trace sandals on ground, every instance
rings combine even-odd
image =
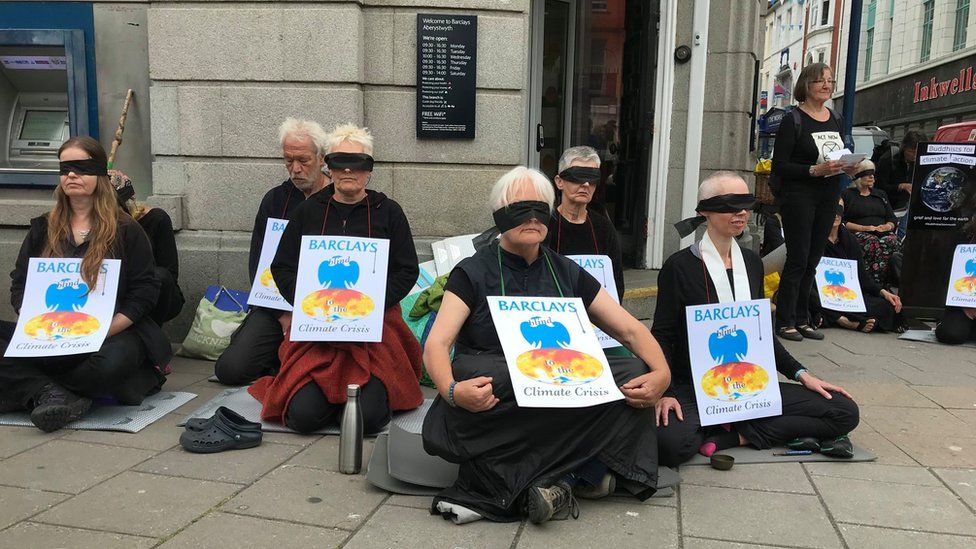
[[[808,324],[804,324],[806,325],[797,326],[797,330],[802,336],[804,338],[816,340],[822,340],[826,337],[815,328]]]
[[[221,406],[216,411],[212,417],[204,420],[198,419],[187,421],[186,428],[180,438],[180,443],[187,451],[195,453],[214,453],[234,449],[244,449],[258,446],[262,440],[261,424],[248,421],[244,417],[225,407]]]
[[[776,334],[780,337],[787,340],[792,341],[803,341],[803,336],[797,329],[788,327],[780,327],[776,329]]]

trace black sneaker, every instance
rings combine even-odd
[[[30,414],[32,423],[41,430],[47,432],[52,432],[60,429],[83,416],[89,409],[92,403],[90,399],[78,396],[64,388],[54,383],[48,383],[42,388],[34,399],[34,407]]]
[[[816,438],[810,437],[803,437],[792,440],[786,444],[787,448],[791,450],[808,451],[816,452],[821,450],[821,443]]]
[[[527,495],[527,512],[529,520],[534,524],[539,524],[551,520],[566,520],[570,515],[576,520],[579,515],[578,504],[569,485],[562,480],[549,487],[542,487],[534,486],[529,489]]]
[[[820,452],[825,455],[836,457],[849,459],[854,456],[853,446],[847,435],[844,435],[831,440],[820,441]]]

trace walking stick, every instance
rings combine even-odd
[[[128,89],[115,135],[108,157],[108,169],[113,169],[115,157],[118,149],[122,142],[122,137],[128,112],[133,95],[133,89]]]

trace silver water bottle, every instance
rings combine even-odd
[[[344,409],[340,425],[339,458],[339,472],[346,474],[358,474],[362,467],[363,423],[362,411],[358,400],[360,392],[360,385],[350,384],[347,388],[347,402]]]

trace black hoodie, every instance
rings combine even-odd
[[[249,284],[254,280],[258,265],[266,231],[267,221],[269,217],[288,219],[290,213],[294,211],[299,205],[305,201],[305,195],[288,179],[270,190],[264,195],[256,215],[251,240],[249,256]]]
[[[339,235],[390,239],[390,244],[386,296],[386,308],[398,305],[416,283],[419,273],[417,254],[408,221],[399,204],[382,193],[367,189],[365,198],[357,204],[343,204],[334,200],[334,186],[330,184],[304,202],[289,215],[289,223],[283,234],[276,254],[271,266],[272,275],[283,298],[293,305],[302,236],[307,235]],[[329,212],[328,219],[324,218],[328,207]]]

